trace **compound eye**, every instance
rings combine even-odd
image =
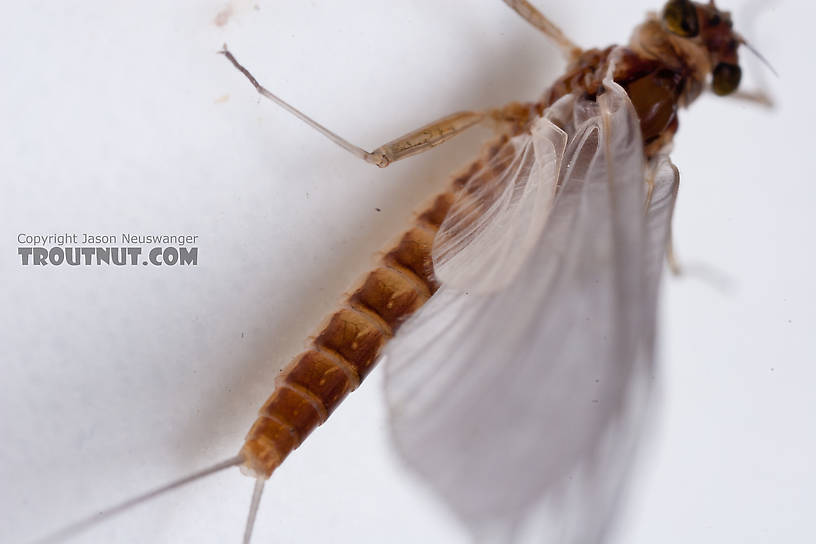
[[[666,26],[671,32],[679,36],[690,38],[698,35],[699,31],[699,22],[696,8],[690,0],[669,0],[666,4],[663,11],[663,19]]]
[[[717,95],[724,96],[733,93],[739,86],[741,79],[741,69],[738,65],[726,63],[719,63],[715,68],[713,72],[712,85],[713,90]]]

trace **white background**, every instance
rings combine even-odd
[[[136,493],[235,454],[279,367],[302,349],[304,340],[372,261],[372,255],[407,226],[412,210],[445,184],[447,173],[473,157],[486,133],[477,131],[427,154],[380,170],[360,162],[265,101],[216,52],[223,42],[271,89],[352,141],[369,148],[451,111],[535,99],[564,67],[556,49],[497,0],[237,2],[224,27],[213,24],[224,0],[163,2],[4,2],[0,50],[0,354],[0,541],[24,542]],[[731,0],[737,25],[774,63],[782,77],[776,80],[743,53],[747,89],[761,76],[779,104],[774,111],[708,95],[682,114],[674,159],[683,173],[675,227],[678,252],[691,274],[681,279],[666,277],[661,315],[661,407],[634,483],[631,506],[621,516],[620,543],[809,542],[816,483],[812,392],[815,378],[812,228],[816,202],[812,170],[813,98],[812,32],[816,8],[801,0],[774,3]],[[439,503],[401,467],[390,450],[378,371],[271,478],[261,506],[256,542],[465,542],[465,534]],[[238,542],[243,526],[252,483],[233,469],[148,504],[99,527],[77,542]],[[198,267],[22,267],[16,253],[18,233],[192,233],[200,236]],[[540,2],[536,3],[582,46],[621,43],[657,0]]]

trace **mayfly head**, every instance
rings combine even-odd
[[[742,74],[738,61],[737,48],[744,40],[734,31],[730,12],[718,10],[713,1],[706,4],[683,0],[669,0],[664,7],[662,14],[662,23],[667,30],[676,36],[690,41],[708,56],[709,64],[712,68],[712,88],[716,94],[723,96],[733,93],[738,88]]]
[[[730,12],[719,9],[714,2],[694,2],[690,0],[668,0],[659,14],[650,14],[649,19],[636,30],[631,42],[631,47],[640,53],[663,63],[677,73],[682,73],[687,82],[681,102],[685,106],[697,97],[709,79],[714,93],[721,96],[730,95],[738,89],[742,76],[738,55],[739,46],[747,43],[734,29]]]

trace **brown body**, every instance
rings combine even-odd
[[[736,42],[727,13],[717,11],[712,5],[694,4],[700,20],[700,32],[693,40],[673,35],[654,14],[637,29],[628,48],[576,51],[565,75],[558,79],[537,103],[514,103],[490,115],[502,126],[502,137],[485,147],[485,154],[456,176],[448,191],[438,196],[430,207],[419,214],[415,224],[383,258],[316,336],[309,349],[297,357],[281,371],[275,390],[261,409],[240,453],[243,469],[256,477],[267,478],[313,429],[325,421],[346,395],[357,387],[371,370],[385,344],[394,334],[401,323],[427,301],[438,287],[434,277],[431,254],[434,237],[457,193],[477,171],[481,177],[499,174],[483,170],[484,164],[501,165],[506,161],[490,161],[504,146],[511,135],[528,130],[533,120],[560,97],[573,92],[594,98],[600,90],[614,50],[616,54],[614,80],[625,88],[639,117],[646,157],[651,158],[669,145],[678,127],[677,111],[698,97],[713,66],[719,62],[736,62]]]
[[[371,371],[383,348],[404,321],[430,299],[439,286],[435,278],[432,255],[433,242],[452,206],[467,211],[465,222],[478,217],[502,183],[484,185],[508,172],[519,152],[512,137],[530,131],[535,121],[560,98],[571,94],[593,101],[608,87],[602,83],[614,66],[613,78],[627,93],[640,122],[644,155],[651,165],[672,166],[675,192],[679,173],[665,155],[678,128],[677,111],[698,97],[710,78],[712,91],[720,96],[736,92],[741,76],[736,50],[745,41],[733,31],[729,13],[717,10],[713,0],[706,4],[685,0],[666,0],[661,16],[652,13],[636,30],[628,47],[581,50],[527,0],[503,0],[513,10],[560,46],[569,63],[564,75],[555,82],[538,102],[512,103],[500,109],[456,112],[402,136],[369,152],[340,137],[264,88],[225,47],[221,52],[252,84],[258,92],[361,160],[382,167],[440,145],[473,125],[494,120],[501,136],[485,147],[482,155],[454,178],[448,189],[418,216],[414,224],[379,262],[315,336],[308,349],[280,371],[275,390],[262,407],[237,456],[112,507],[58,531],[40,542],[60,542],[114,515],[192,481],[235,465],[257,478],[243,540],[249,543],[265,480]],[[644,172],[647,210],[655,182]],[[512,530],[518,528],[514,513]]]
[[[297,356],[280,374],[275,390],[259,411],[259,416],[249,432],[241,452],[245,468],[254,475],[267,477],[306,436],[327,418],[348,393],[356,388],[373,367],[383,346],[394,334],[401,323],[427,301],[438,287],[434,279],[431,252],[433,239],[454,199],[454,189],[462,184],[483,161],[477,161],[455,180],[451,190],[436,197],[432,205],[419,215],[414,226],[405,233],[395,247],[386,253],[360,286],[330,318],[307,351]],[[495,153],[499,146],[493,145],[488,152]]]

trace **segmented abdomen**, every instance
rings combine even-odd
[[[361,285],[329,319],[308,350],[298,356],[280,372],[274,391],[259,411],[259,416],[250,430],[241,451],[244,470],[255,476],[269,477],[291,451],[298,447],[310,432],[323,423],[349,392],[355,389],[371,370],[378,358],[382,347],[393,335],[402,322],[424,304],[437,288],[433,275],[431,248],[434,237],[454,199],[453,189],[438,195],[432,205],[419,215],[413,227],[407,231],[396,245],[382,257],[379,263],[365,278]],[[461,187],[464,179],[480,168],[481,161],[476,161],[454,180],[453,188]]]

